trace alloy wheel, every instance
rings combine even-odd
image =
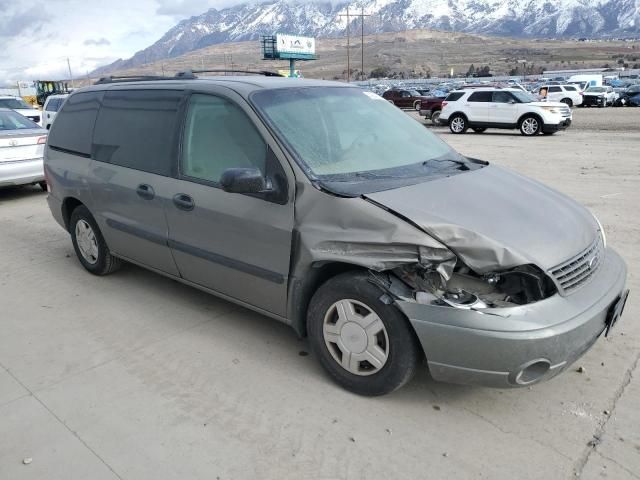
[[[538,122],[535,118],[529,117],[524,120],[522,124],[522,131],[527,135],[534,135],[538,130]]]

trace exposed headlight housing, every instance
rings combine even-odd
[[[554,114],[560,114],[561,112],[560,107],[552,106],[543,106],[539,107],[542,108],[544,110]]]

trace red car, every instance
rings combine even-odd
[[[420,94],[417,90],[391,89],[383,93],[382,97],[402,109],[410,109],[419,110],[422,102],[429,98]]]
[[[436,91],[434,96],[427,97],[422,100],[421,105],[419,109],[419,114],[427,119],[431,119],[431,120],[434,125],[438,125],[438,121],[442,108],[442,104],[445,99],[447,95],[445,92],[440,91]]]

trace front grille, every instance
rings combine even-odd
[[[30,116],[26,117],[28,118],[34,122],[37,123],[40,121],[40,116]]]
[[[576,256],[552,269],[550,273],[556,284],[560,293],[564,295],[568,295],[589,281],[601,265],[604,252],[599,235],[595,242],[585,250]]]
[[[565,118],[567,118],[571,116],[571,111],[570,107],[566,106],[565,106],[561,108],[561,115]]]

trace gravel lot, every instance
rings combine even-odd
[[[603,339],[573,368],[550,382],[523,389],[507,391],[439,384],[423,370],[409,386],[387,397],[371,399],[352,395],[332,384],[311,356],[305,356],[308,347],[287,326],[131,265],[110,277],[98,278],[86,273],[76,259],[68,235],[52,220],[43,195],[37,188],[0,189],[0,431],[0,479],[154,479],[327,479],[482,478],[499,479],[640,478],[640,377],[637,368],[640,351],[640,313],[638,268],[640,264],[640,109],[575,110],[574,128],[551,137],[523,138],[515,130],[453,136],[444,128],[433,129],[464,154],[489,160],[550,184],[591,208],[604,223],[610,244],[627,259],[631,294],[624,317],[607,340]]]

